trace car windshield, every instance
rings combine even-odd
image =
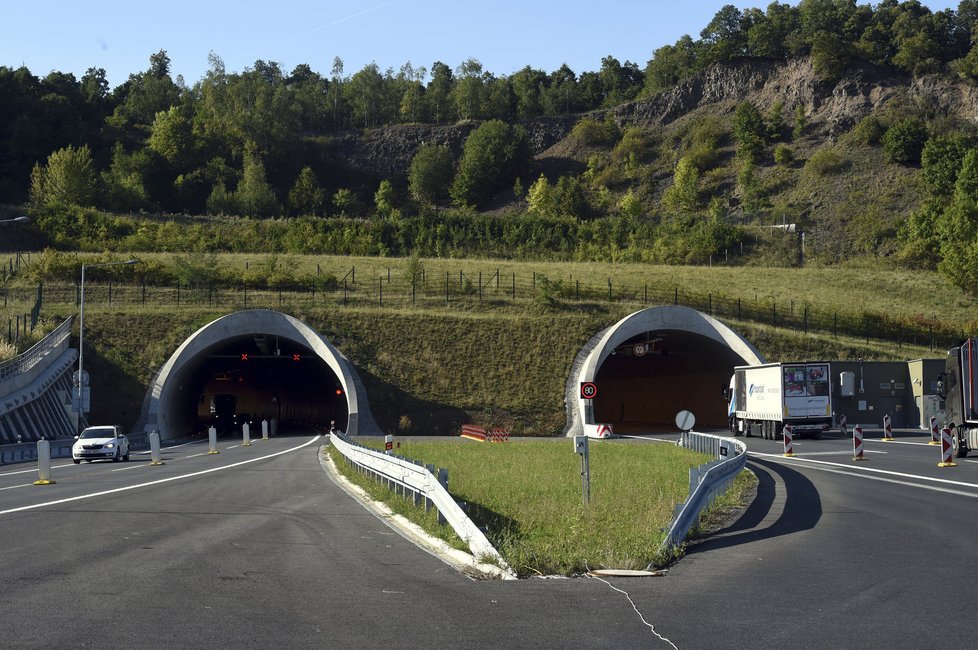
[[[114,430],[110,427],[100,427],[98,428],[90,428],[83,430],[80,436],[81,439],[106,438],[114,437]]]

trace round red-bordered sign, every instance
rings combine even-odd
[[[597,395],[598,390],[596,384],[593,382],[581,382],[580,387],[580,394],[581,398],[586,399],[594,399]]]

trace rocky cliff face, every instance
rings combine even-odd
[[[784,115],[789,119],[796,106],[803,105],[811,134],[832,138],[850,129],[859,120],[901,94],[918,99],[948,114],[978,123],[978,88],[934,76],[915,79],[892,70],[866,65],[850,72],[836,84],[819,81],[808,59],[781,63],[766,61],[746,61],[717,66],[685,80],[672,89],[648,98],[589,115],[599,120],[609,116],[622,126],[662,127],[697,111],[732,112],[739,101],[750,100],[763,112],[779,101],[784,104]],[[461,156],[466,136],[478,125],[475,121],[451,125],[402,125],[347,133],[333,140],[338,155],[359,172],[381,178],[406,174],[414,155],[423,143],[446,144],[456,157]],[[535,119],[520,123],[527,129],[532,152],[537,155],[563,140],[581,116],[568,115]]]

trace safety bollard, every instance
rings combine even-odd
[[[277,418],[273,418],[270,422],[270,437],[276,437],[278,433],[278,422]]]
[[[43,438],[37,442],[37,449],[38,471],[39,478],[34,483],[34,485],[48,485],[57,483],[51,477],[50,454],[50,443]]]
[[[152,431],[149,435],[149,439],[151,450],[151,466],[157,466],[165,464],[161,455],[161,449],[160,436],[157,431]]]
[[[266,441],[269,439],[269,424],[268,420],[262,420],[262,439]]]
[[[861,461],[865,460],[863,448],[863,432],[861,426],[856,425],[853,430],[853,461]]]
[[[931,416],[929,420],[930,424],[932,439],[928,444],[933,445],[940,445],[941,443],[936,417]]]
[[[784,456],[786,457],[790,457],[794,456],[793,449],[793,428],[789,425],[783,426]]]
[[[849,433],[847,427],[847,418],[845,414],[841,414],[839,422],[840,431],[843,437],[848,437]]]
[[[242,446],[251,446],[250,435],[250,424],[246,422],[242,425],[243,441]]]
[[[216,431],[215,427],[210,427],[208,431],[209,437],[209,449],[208,454],[217,454],[221,453],[217,450]]]
[[[892,428],[891,419],[889,415],[883,415],[883,424],[884,436],[881,440],[888,442],[894,441],[892,433]]]
[[[951,437],[952,433],[950,429],[946,427],[942,429],[942,461],[937,465],[940,467],[955,467],[956,465],[952,458],[953,450]]]

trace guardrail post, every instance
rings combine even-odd
[[[157,466],[165,464],[161,456],[161,451],[160,436],[158,432],[154,430],[148,435],[151,451],[151,466]]]
[[[448,468],[438,468],[437,475],[437,479],[440,485],[447,491],[449,485],[448,472]],[[447,520],[439,510],[437,520],[439,524],[446,524]]]
[[[424,501],[424,507],[426,512],[431,510],[433,503],[431,499],[425,496]],[[435,475],[436,469],[434,464],[426,464],[425,467],[431,475]]]
[[[56,483],[51,477],[50,456],[50,445],[46,439],[43,438],[36,443],[38,463],[38,472],[39,478],[34,483],[34,485],[48,485]]]
[[[209,441],[209,449],[208,454],[216,454],[221,453],[216,449],[217,444],[216,439],[216,428],[212,426],[208,429]]]

